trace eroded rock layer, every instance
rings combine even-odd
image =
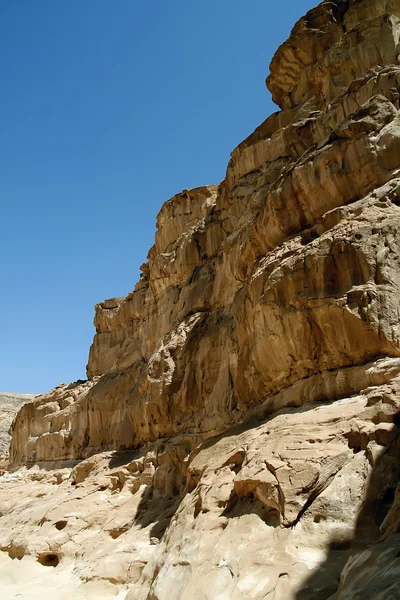
[[[0,520],[0,547],[11,557],[56,567],[57,572],[73,571],[76,597],[91,597],[88,584],[105,585],[102,593],[140,600],[316,599],[387,598],[399,593],[399,482],[400,334],[399,304],[400,290],[400,3],[396,0],[326,0],[300,20],[273,59],[267,84],[281,110],[270,117],[233,151],[223,183],[184,191],[165,203],[158,216],[156,238],[135,290],[125,298],[112,298],[96,306],[96,331],[87,366],[88,381],[60,386],[23,407],[12,425],[11,466],[16,472],[0,479],[0,499],[6,507]],[[41,500],[26,504],[26,490]]]
[[[8,431],[13,420],[20,407],[25,403],[33,399],[35,395],[0,392],[0,455],[8,453],[10,438]]]

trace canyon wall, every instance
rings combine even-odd
[[[125,298],[112,298],[96,305],[95,334],[87,367],[88,380],[60,386],[22,407],[13,423],[10,456],[11,474],[0,478],[0,500],[6,507],[0,518],[0,548],[11,557],[72,571],[80,586],[75,595],[89,593],[88,584],[129,600],[234,600],[238,599],[388,598],[399,592],[399,482],[400,336],[400,3],[396,0],[326,0],[300,20],[272,60],[267,85],[280,108],[233,151],[223,183],[186,190],[167,201],[158,213],[156,238],[135,290]],[[41,501],[25,503],[27,491]]]
[[[20,407],[25,403],[34,399],[34,395],[0,392],[0,454],[6,454],[9,448],[10,438],[8,431],[13,420]]]

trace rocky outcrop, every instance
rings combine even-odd
[[[8,453],[10,438],[8,431],[13,419],[20,408],[23,404],[33,399],[33,395],[26,394],[4,393],[0,393],[0,455]]]
[[[400,472],[398,429],[393,422],[400,408],[400,359],[381,359],[353,376],[367,387],[360,394],[334,401],[315,400],[301,407],[281,410],[267,418],[255,418],[201,444],[195,435],[159,441],[137,451],[102,452],[80,462],[42,465],[1,478],[0,501],[4,515],[0,522],[0,546],[11,557],[53,566],[64,572],[72,567],[81,584],[74,591],[74,598],[90,592],[90,583],[102,581],[104,596],[127,590],[127,600],[153,598],[276,598],[327,598],[338,588],[341,572],[354,550],[384,535],[386,540],[366,553],[392,552],[395,568],[399,542],[394,534],[399,523],[396,505],[389,511]],[[368,587],[363,576],[359,577],[360,563],[353,558],[342,576],[344,588],[348,581]],[[385,577],[376,561],[375,576],[382,576],[381,589],[386,589]],[[398,571],[391,572],[391,585]],[[354,563],[357,577],[350,573]],[[345,593],[339,598],[355,597]],[[365,501],[366,490],[372,497]]]
[[[234,150],[223,183],[184,191],[165,203],[158,216],[156,238],[135,290],[125,298],[113,298],[96,306],[95,335],[87,365],[88,380],[60,386],[21,408],[12,426],[11,468],[20,470],[4,478],[0,491],[8,505],[0,521],[0,547],[10,555],[67,570],[73,563],[78,582],[107,582],[109,595],[127,592],[126,599],[288,599],[382,597],[398,589],[398,521],[400,364],[399,296],[400,292],[400,7],[396,0],[326,0],[300,20],[273,59],[267,85],[282,110],[270,117]],[[40,503],[24,503],[28,486],[32,495],[41,494]],[[391,565],[387,572],[379,566],[383,559]],[[367,569],[371,556],[376,567]]]

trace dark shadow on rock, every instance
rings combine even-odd
[[[332,540],[325,561],[317,570],[313,571],[296,595],[296,600],[341,600],[339,593],[340,577],[345,566],[351,558],[368,549],[375,553],[377,562],[382,554],[390,558],[391,564],[398,563],[399,571],[388,570],[380,582],[368,582],[368,593],[363,587],[353,596],[345,595],[347,600],[400,600],[400,536],[393,535],[383,542],[380,526],[391,508],[397,485],[400,481],[400,413],[394,417],[391,440],[373,460],[373,469],[363,505],[357,521],[354,536],[349,539]],[[195,481],[192,486],[183,478],[180,484],[165,492],[162,486],[147,485],[142,494],[134,522],[142,528],[149,528],[149,537],[154,539],[154,544],[161,540],[185,496],[197,485]],[[263,505],[253,494],[241,497],[234,490],[221,514],[228,519],[250,514],[254,514],[271,527],[280,527],[279,512]],[[313,410],[318,406],[334,404],[335,400],[329,401],[312,402],[301,407],[287,407],[263,419],[253,419],[237,425],[220,435],[208,439],[199,446],[197,452],[212,447],[221,439],[258,427],[280,414],[302,413]],[[118,468],[124,466],[141,455],[140,450],[132,449],[114,453],[110,460],[109,468]],[[200,500],[194,508],[194,519],[203,509]],[[355,453],[367,451],[357,447],[349,438],[349,444]]]
[[[152,524],[149,537],[160,540],[168,527],[182,500],[184,495],[180,493],[175,496],[165,496],[153,487],[149,485],[144,492],[138,507],[134,522],[142,528],[145,528]]]
[[[134,460],[140,457],[141,453],[140,450],[134,449],[129,449],[127,450],[122,450],[113,452],[113,454],[109,462],[108,466],[110,469],[114,469],[122,467],[128,464]]]
[[[72,390],[87,382],[88,381],[87,379],[83,380],[84,379],[79,379],[69,384],[66,388],[68,390]]]
[[[372,472],[361,511],[358,518],[352,539],[342,543],[331,542],[325,561],[317,570],[313,572],[297,593],[296,600],[339,600],[343,598],[355,600],[400,600],[400,535],[390,535],[387,540],[382,540],[381,525],[393,504],[396,488],[400,480],[400,434],[397,427],[400,415],[398,413],[394,420],[393,428],[397,433],[392,441],[382,448],[380,455],[375,458]],[[345,595],[341,595],[341,586],[343,582],[342,572],[345,566],[357,558],[360,563],[360,571],[355,570],[351,591],[346,580],[345,585]],[[371,572],[371,581],[367,580],[365,576],[371,567],[377,569]],[[378,581],[376,576],[379,562],[381,562]],[[359,556],[367,551],[364,557]]]
[[[153,484],[146,484],[144,491],[135,493],[142,493],[141,497],[133,523],[142,528],[147,528],[151,526],[149,537],[159,541],[168,527],[172,518],[177,510],[186,493],[186,480],[180,473],[177,465],[173,464],[165,471],[164,469],[164,478],[159,475],[154,477]],[[143,449],[131,449],[116,451],[112,454],[108,465],[110,469],[119,469],[126,466],[129,471],[129,464],[143,456]],[[163,470],[162,464],[158,466],[160,472]]]
[[[221,516],[229,518],[235,518],[251,514],[255,514],[266,524],[271,527],[278,527],[280,524],[280,513],[275,509],[266,506],[252,494],[244,497],[241,497],[233,490],[229,499],[226,507]]]

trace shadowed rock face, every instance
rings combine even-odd
[[[299,21],[272,61],[267,85],[282,110],[272,115],[233,151],[223,183],[184,191],[166,202],[158,215],[156,238],[135,290],[125,298],[110,299],[96,305],[95,334],[87,365],[88,381],[63,384],[22,407],[12,426],[11,468],[30,466],[0,479],[0,500],[7,507],[0,519],[0,547],[12,558],[34,559],[61,572],[72,564],[81,581],[102,581],[110,594],[126,589],[126,600],[203,599],[251,599],[388,598],[398,591],[399,468],[400,350],[399,300],[400,294],[400,6],[397,0],[326,0]],[[25,504],[26,494],[41,495],[40,502]]]

